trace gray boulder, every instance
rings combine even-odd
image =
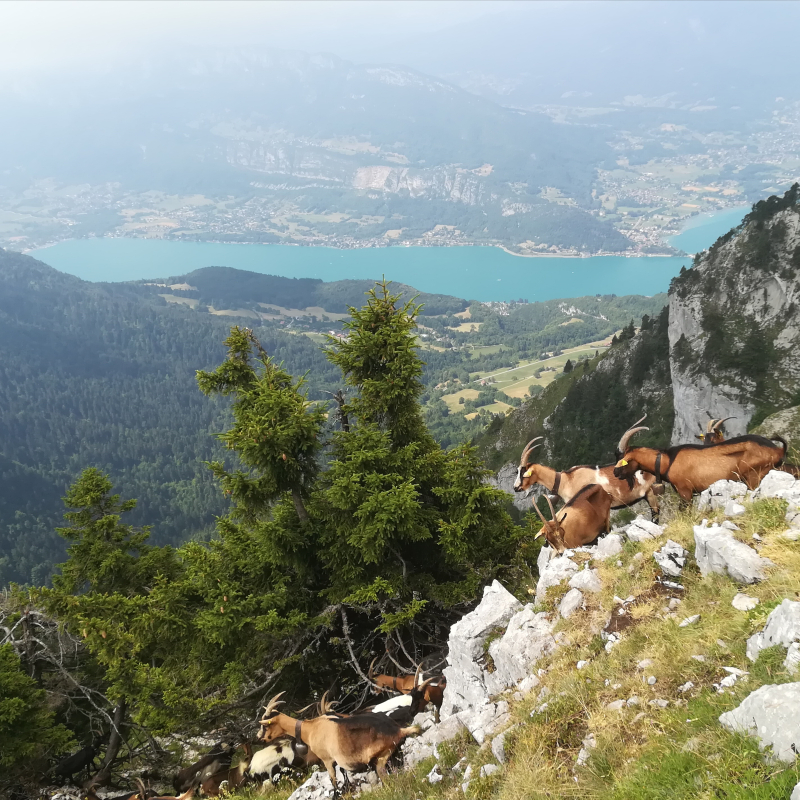
[[[410,737],[405,740],[401,748],[404,756],[404,763],[407,768],[412,768],[426,758],[435,755],[436,746],[456,738],[466,727],[458,715],[453,715],[444,720],[439,724],[430,728],[418,737]]]
[[[696,546],[695,557],[702,576],[707,576],[712,573],[724,575],[741,584],[749,584],[763,580],[766,576],[766,568],[772,566],[772,562],[759,556],[753,549],[735,539],[727,530],[717,526],[709,528],[694,525],[694,533]]]
[[[792,495],[796,492],[800,494],[800,482],[790,474],[779,470],[772,470],[763,478],[760,484],[753,492],[753,499],[771,498],[776,497],[788,500],[787,495]]]
[[[617,533],[610,533],[599,540],[594,553],[594,557],[599,560],[605,560],[609,558],[617,556],[622,550],[623,537]]]
[[[797,721],[800,717],[800,683],[763,686],[753,692],[736,708],[721,715],[719,721],[726,729],[755,736],[759,741],[761,749],[771,745],[774,758],[787,763],[793,762],[800,749],[800,726]]]
[[[598,593],[602,590],[602,583],[599,577],[597,570],[584,569],[576,573],[568,582],[569,587],[573,589],[578,589],[584,592]]]
[[[460,720],[469,731],[477,743],[481,745],[491,736],[506,725],[511,717],[507,701],[502,700],[497,703],[488,703],[478,708],[462,711],[459,715]]]
[[[664,546],[653,554],[654,559],[665,575],[673,577],[679,577],[686,563],[688,552],[678,543],[672,540],[668,540]]]
[[[745,483],[727,480],[719,480],[714,483],[707,489],[701,493],[698,503],[698,509],[720,510],[725,508],[730,501],[746,497],[748,489]]]
[[[494,737],[491,744],[491,749],[494,756],[498,762],[502,764],[506,762],[507,758],[505,745],[507,736],[518,726],[514,725]]]
[[[790,800],[800,800],[800,783],[798,783],[795,787],[790,797]]]
[[[583,605],[583,595],[579,589],[571,588],[562,599],[559,605],[559,613],[561,617],[568,618]]]
[[[778,644],[787,649],[787,657],[784,665],[793,673],[797,667],[796,661],[800,638],[800,602],[784,599],[782,603],[770,613],[763,631],[756,633],[748,639],[746,651],[748,658],[752,661],[756,660],[761,650]]]
[[[555,550],[548,545],[544,545],[541,549],[537,558],[537,571],[540,576],[552,558],[556,555]]]
[[[484,683],[488,695],[495,695],[520,683],[531,675],[538,660],[554,651],[557,645],[552,633],[555,623],[550,621],[546,613],[534,613],[534,605],[528,604],[511,618],[502,637],[492,642],[488,650],[494,664],[494,673],[484,672]]]
[[[543,601],[546,595],[548,589],[559,585],[570,578],[579,569],[577,565],[566,556],[558,556],[550,560],[540,574],[536,590],[535,601],[537,604]]]
[[[655,539],[661,536],[664,532],[666,526],[661,526],[639,515],[628,527],[626,531],[626,535],[630,541],[639,542]]]
[[[480,604],[451,627],[448,643],[448,665],[443,672],[447,680],[447,687],[441,712],[443,719],[464,709],[485,705],[489,696],[484,681],[485,672],[477,661],[483,657],[485,643],[488,636],[499,628],[505,627],[514,614],[522,608],[522,604],[498,582],[494,581],[490,586],[486,587]]]

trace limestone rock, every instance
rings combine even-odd
[[[542,602],[546,595],[547,589],[559,585],[576,573],[579,569],[577,565],[567,557],[562,555],[551,559],[540,573],[540,576],[537,584],[535,600],[538,603]]]
[[[333,797],[333,787],[329,776],[325,768],[312,773],[308,779],[291,794],[288,800],[321,800]],[[377,782],[377,777],[373,771],[364,773],[349,773],[349,779],[354,795],[359,794],[363,787],[366,791],[372,788],[373,783]],[[341,790],[345,775],[337,765],[336,770],[337,784]]]
[[[653,554],[654,559],[665,575],[673,577],[679,577],[686,563],[688,552],[678,543],[672,540],[668,540],[662,548]]]
[[[435,764],[427,776],[427,779],[430,784],[434,784],[442,781],[443,777],[438,764]]]
[[[790,650],[794,644],[800,642],[800,602],[784,599],[782,603],[770,613],[763,631],[756,633],[748,639],[746,651],[748,658],[752,661],[756,660],[761,650],[776,645],[780,645]],[[787,655],[786,666],[791,669],[794,665],[794,654],[798,648],[794,648]]]
[[[648,520],[639,515],[628,527],[626,534],[629,540],[636,542],[640,542],[660,537],[664,532],[666,526],[661,526]]]
[[[594,553],[594,557],[599,560],[604,560],[618,555],[622,550],[623,537],[619,534],[615,533],[610,533],[599,540]]]
[[[418,737],[410,737],[405,740],[402,746],[402,751],[404,755],[404,762],[407,768],[412,768],[421,761],[435,754],[435,746],[456,738],[466,727],[459,716],[454,715],[444,719],[440,723],[430,728]]]
[[[756,607],[759,603],[758,598],[755,598],[742,593],[737,593],[733,599],[731,605],[736,609],[742,611],[749,611]]]
[[[537,558],[537,571],[540,576],[550,561],[556,554],[554,549],[548,545],[544,545],[541,549]]]
[[[716,510],[724,509],[728,503],[738,498],[745,498],[748,490],[746,484],[741,482],[726,480],[719,480],[714,483],[707,489],[701,492],[698,507],[699,510],[709,509],[713,511]]]
[[[559,606],[559,614],[564,618],[568,618],[583,605],[583,595],[579,589],[573,588],[563,597]]]
[[[728,531],[718,526],[707,528],[702,526],[693,526],[696,546],[695,555],[700,572],[704,576],[714,573],[726,575],[739,584],[751,584],[766,578],[766,567],[773,565],[769,560],[761,557],[751,548],[735,539]]]
[[[800,682],[780,685],[769,685],[763,686],[753,692],[736,708],[721,715],[719,721],[726,729],[752,735],[758,739],[761,747],[771,746],[774,758],[789,763],[793,762],[800,747],[800,726],[796,723],[800,716]]]
[[[575,574],[569,581],[568,585],[572,588],[581,590],[583,592],[589,592],[596,593],[602,591],[602,583],[599,577],[597,570],[592,570],[584,569]]]
[[[776,497],[784,499],[789,499],[787,495],[791,496],[796,492],[800,492],[800,482],[790,474],[779,470],[772,470],[763,478],[760,484],[753,493],[753,499],[772,498]]]
[[[502,637],[492,642],[488,650],[494,664],[494,672],[482,674],[487,695],[494,695],[515,686],[531,675],[538,660],[554,651],[557,645],[552,633],[554,626],[545,612],[535,613],[533,605],[529,604],[511,618]]]
[[[508,703],[502,700],[497,703],[488,703],[476,709],[470,709],[460,712],[459,718],[469,731],[478,744],[483,744],[489,736],[509,722],[510,716]]]
[[[491,745],[492,752],[497,761],[502,764],[507,761],[505,744],[507,736],[518,726],[514,725],[496,736],[494,738]]]
[[[480,777],[487,777],[497,772],[501,768],[495,764],[489,763],[481,767],[480,772]]]
[[[790,797],[790,800],[800,800],[800,783],[798,783],[795,787]]]
[[[738,517],[744,515],[746,512],[746,508],[742,505],[731,499],[724,507],[724,513],[726,517]]]
[[[485,642],[489,635],[498,628],[505,627],[511,617],[523,607],[497,580],[486,588],[480,604],[451,627],[448,643],[448,665],[443,672],[447,680],[447,687],[441,712],[443,718],[467,708],[481,706],[488,701],[488,693],[483,679],[484,671],[477,661],[483,656]]]

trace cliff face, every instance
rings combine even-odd
[[[710,417],[736,417],[725,424],[729,436],[741,434],[773,412],[794,404],[800,390],[800,195],[797,185],[782,197],[759,202],[739,227],[724,236],[708,251],[696,257],[694,267],[675,280],[670,292],[669,315],[670,368],[675,410],[672,443],[689,442]]]

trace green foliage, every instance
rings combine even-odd
[[[36,773],[41,771],[41,758],[65,752],[73,742],[68,730],[61,724],[55,724],[53,712],[48,708],[46,692],[38,687],[35,681],[25,674],[11,645],[0,645],[0,766],[3,770],[0,785],[33,777]]]

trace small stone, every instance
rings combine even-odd
[[[694,682],[689,681],[682,685],[683,686],[678,687],[678,692],[685,693],[694,688]]]
[[[629,707],[637,706],[640,705],[640,701],[639,697],[635,696],[631,696],[627,701],[626,705]]]
[[[633,561],[642,561],[644,557],[643,553],[639,552],[637,552],[633,557]]]
[[[654,676],[649,676],[647,680],[648,685],[652,686],[656,684],[657,680],[658,679]]]
[[[469,764],[464,771],[464,775],[463,775],[465,782],[468,782],[471,778],[473,770],[472,766],[473,765]]]
[[[706,661],[706,657],[703,655],[692,655],[691,657],[692,659],[697,661],[703,663]]]
[[[496,764],[489,763],[481,767],[480,772],[480,777],[487,777],[492,775],[499,771],[500,767]]]
[[[679,623],[679,627],[687,627],[690,625],[696,624],[700,619],[700,614],[696,614],[686,618],[681,622]]]
[[[722,667],[725,671],[732,675],[740,677],[749,674],[749,673],[740,669],[732,667]]]
[[[742,593],[737,593],[733,599],[731,605],[736,609],[745,612],[754,609],[760,602],[758,598],[755,598]]]
[[[606,706],[607,710],[616,711],[620,710],[626,706],[626,701],[622,699],[616,700],[609,703]]]
[[[596,570],[585,569],[575,574],[570,580],[568,584],[570,588],[577,589],[586,592],[596,593],[602,591],[602,584]]]
[[[648,658],[641,660],[637,665],[637,669],[644,670],[653,665],[653,660]]]
[[[753,533],[751,538],[757,542],[762,542],[763,540],[761,536],[757,533]]]
[[[746,508],[742,505],[734,500],[730,500],[725,506],[723,514],[724,513],[726,517],[738,517],[744,515],[746,512]]]
[[[612,690],[616,691],[622,688],[622,684],[618,683],[616,683],[611,685]]]
[[[630,595],[625,599],[624,604],[629,604],[635,601],[636,597],[634,595]]]
[[[578,670],[582,669],[590,663],[588,660],[581,660],[577,662],[576,666]]]
[[[653,707],[664,708],[668,707],[670,701],[663,699],[657,698],[649,701],[648,705]]]
[[[613,602],[618,605],[623,605],[625,601],[621,598],[615,595],[613,598]]]
[[[671,598],[669,602],[669,610],[674,610],[678,608],[678,607],[682,602],[680,599],[676,598]]]
[[[465,764],[467,760],[466,757],[462,757],[451,769],[451,772],[459,774],[463,771]]]
[[[800,529],[790,529],[781,534],[781,538],[791,541],[796,541],[800,540]]]
[[[430,784],[435,784],[443,780],[443,776],[441,772],[438,764],[435,764],[427,776],[427,779]]]
[[[618,567],[622,567],[623,565],[621,560],[617,560],[616,562],[616,566]]]
[[[716,644],[720,647],[725,650],[729,649],[727,644],[723,641],[723,640],[720,639],[716,640]]]
[[[741,530],[736,524],[729,520],[726,520],[721,523],[720,527],[732,531],[736,531]]]
[[[669,577],[680,577],[682,571],[686,564],[688,556],[688,551],[680,544],[670,539],[663,546],[660,550],[654,552],[653,557],[656,562],[659,566],[663,574]]]

